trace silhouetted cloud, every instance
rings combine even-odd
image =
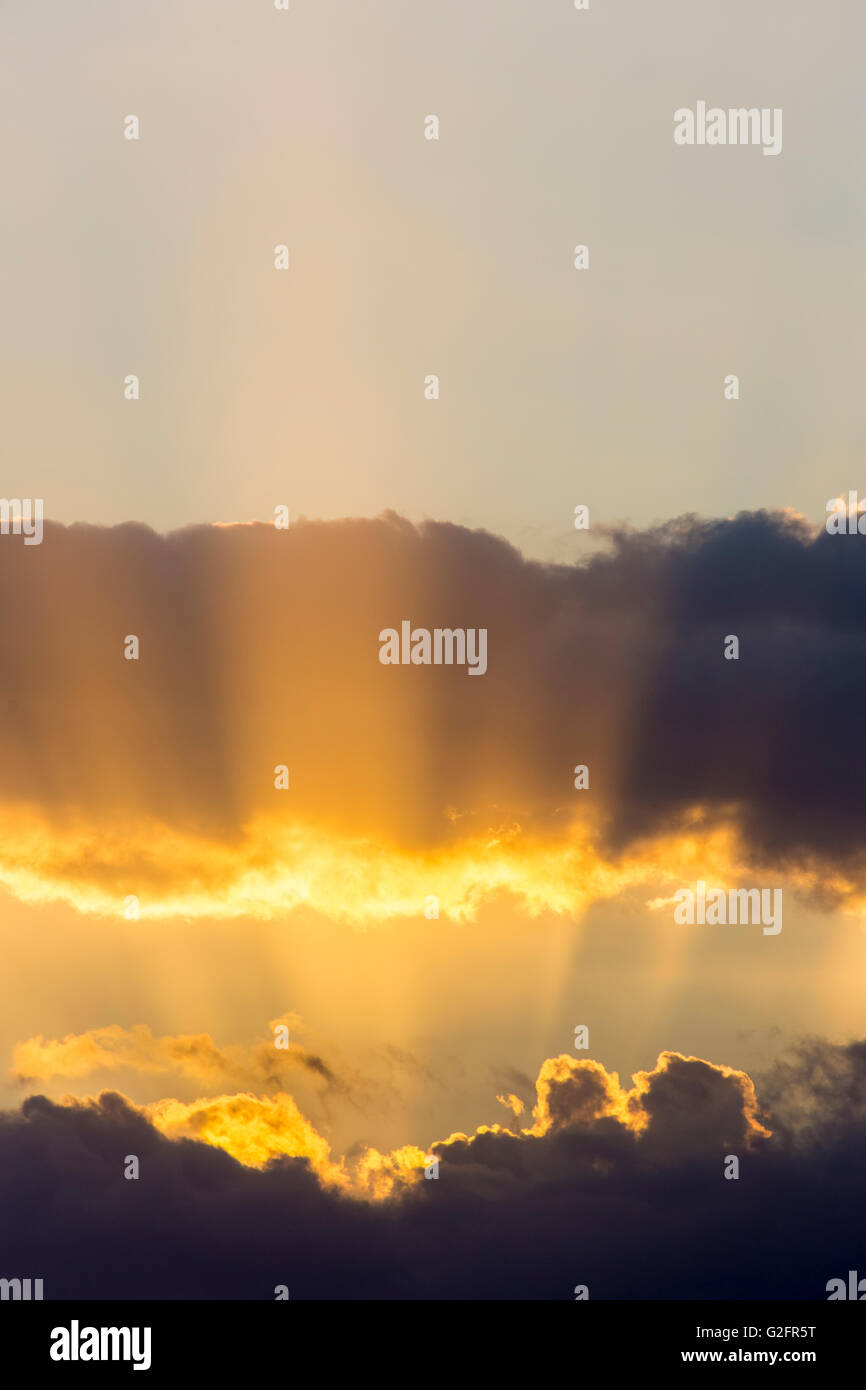
[[[418,897],[434,874],[415,872],[424,855],[453,870],[453,900],[459,904],[512,882],[529,904],[578,906],[566,886],[582,880],[591,899],[624,857],[684,830],[729,831],[742,861],[801,869],[803,890],[831,904],[863,890],[866,783],[855,768],[866,676],[866,539],[812,533],[795,516],[758,513],[716,523],[687,517],[647,531],[612,530],[610,552],[573,567],[531,563],[500,538],[445,523],[410,524],[396,516],[292,526],[196,527],[162,537],[139,525],[47,527],[40,548],[7,536],[0,552],[8,614],[0,665],[6,707],[0,725],[0,813],[4,818],[3,880],[25,898],[54,893],[104,911],[130,891],[179,912],[217,911],[228,902],[283,909],[304,900],[332,911],[379,891],[396,911],[420,911]],[[377,634],[406,618],[416,625],[488,629],[488,671],[474,680],[463,667],[382,666]],[[580,836],[590,837],[598,881],[555,859]],[[590,791],[574,791],[572,767],[590,766]],[[121,657],[126,634],[141,638],[139,662]],[[277,764],[290,767],[290,791],[273,789]],[[727,634],[740,637],[739,661],[722,658]],[[492,856],[488,872],[473,871],[484,846]],[[371,848],[392,861],[372,864]]]
[[[866,1233],[860,1193],[866,1148],[862,1051],[860,1043],[834,1051],[841,1065],[839,1084],[825,1083],[809,1097],[814,1131],[796,1142],[759,1107],[748,1076],[698,1059],[665,1053],[651,1072],[638,1074],[629,1092],[597,1063],[553,1057],[540,1070],[533,1124],[517,1133],[496,1126],[431,1146],[440,1163],[438,1180],[416,1174],[381,1201],[358,1200],[314,1173],[315,1156],[277,1158],[262,1168],[245,1167],[215,1146],[184,1138],[168,1139],[121,1096],[106,1092],[97,1101],[56,1104],[37,1096],[0,1118],[0,1246],[7,1271],[45,1278],[46,1297],[272,1298],[275,1284],[287,1284],[295,1298],[572,1298],[574,1285],[587,1284],[592,1298],[824,1298],[827,1280],[858,1266]],[[844,1131],[820,1123],[854,1098],[857,1107]],[[807,1093],[815,1071],[808,1059],[786,1077]],[[124,1157],[138,1154],[142,1176],[135,1182],[122,1178]],[[739,1180],[724,1179],[725,1157],[739,1156]]]

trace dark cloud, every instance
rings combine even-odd
[[[770,1138],[762,1137],[747,1079],[699,1060],[673,1056],[644,1079],[645,1128],[605,1106],[604,1069],[555,1058],[542,1069],[538,1092],[551,1124],[536,1134],[487,1132],[435,1146],[441,1175],[381,1204],[359,1202],[323,1189],[304,1160],[280,1159],[261,1171],[242,1167],[221,1151],[190,1140],[168,1141],[118,1095],[62,1106],[37,1096],[0,1120],[0,1247],[5,1274],[44,1278],[47,1297],[272,1298],[275,1284],[286,1283],[293,1298],[572,1298],[575,1284],[586,1283],[592,1298],[824,1298],[827,1281],[863,1264],[866,1232],[861,1196],[866,1147],[864,1044],[841,1050],[815,1043],[787,1075],[806,1095],[816,1072],[810,1061],[816,1046],[837,1058],[810,1099],[813,1131],[793,1141],[784,1125]],[[741,1160],[739,1181],[723,1178],[724,1156],[735,1151]],[[141,1179],[122,1178],[123,1159],[132,1152],[140,1157]],[[854,1100],[852,1120],[841,1129],[834,1120]]]
[[[761,1094],[773,1111],[776,1129],[791,1143],[806,1145],[823,1142],[830,1136],[835,1140],[843,1137],[849,1126],[866,1126],[866,1041],[855,1041],[845,1045],[835,1045],[819,1037],[807,1037],[802,1039],[776,1060],[760,1078]]]
[[[697,800],[722,815],[732,813],[755,857],[794,861],[803,853],[861,863],[866,825],[866,782],[853,773],[851,755],[860,738],[859,693],[866,678],[866,546],[859,537],[810,535],[798,524],[777,516],[743,514],[730,523],[693,522],[625,540],[619,556],[639,584],[652,564],[655,568],[654,595],[667,594],[667,602],[652,623],[654,655],[646,664],[615,816],[618,837],[656,831]],[[740,661],[721,661],[722,638],[730,633],[740,636]]]
[[[353,781],[353,762],[345,758],[362,727],[373,737],[397,710],[455,735],[456,755],[441,741],[449,776],[425,768],[429,781],[466,797],[468,737],[490,722],[513,733],[494,788],[505,803],[510,780],[523,792],[559,789],[563,734],[583,739],[594,752],[611,719],[609,678],[616,670],[638,684],[627,704],[635,714],[650,703],[621,783],[653,804],[661,775],[666,798],[749,802],[718,741],[737,736],[751,752],[758,740],[765,753],[747,783],[762,791],[764,769],[793,772],[811,768],[813,787],[838,768],[833,759],[813,760],[791,735],[855,734],[866,622],[866,544],[855,537],[810,536],[783,517],[745,514],[730,523],[687,519],[646,533],[614,532],[615,551],[580,568],[527,563],[504,540],[437,522],[415,528],[397,518],[298,525],[286,535],[269,527],[195,528],[161,537],[141,526],[47,528],[43,547],[3,546],[6,600],[14,600],[2,653],[2,683],[26,719],[54,714],[55,724],[90,729],[93,740],[133,736],[114,795],[131,795],[141,757],[157,758],[161,788],[186,786],[204,816],[209,790],[230,791],[225,735],[248,741],[262,716],[268,719],[267,758],[288,740],[301,767],[315,711],[304,708],[311,695],[329,693],[335,759]],[[459,669],[381,668],[377,632],[405,616],[419,625],[488,626],[491,669],[473,682]],[[680,746],[663,761],[639,751],[658,716]],[[3,758],[5,792],[34,790],[20,761]],[[138,668],[119,659],[126,631],[140,634],[143,652]],[[388,730],[394,764],[413,736],[404,719]],[[741,663],[722,662],[722,637],[731,630],[742,637]],[[830,724],[782,718],[789,701]],[[70,795],[61,760],[44,789]],[[78,691],[102,697],[97,710],[76,707]],[[543,757],[553,733],[556,774]],[[241,718],[240,693],[255,697]],[[183,776],[171,761],[184,749]],[[39,687],[53,694],[33,707]],[[698,759],[685,779],[684,756]],[[551,732],[547,716],[561,716]]]
[[[0,804],[38,806],[56,826],[145,822],[232,840],[257,814],[279,812],[272,771],[282,761],[291,767],[291,814],[310,824],[409,848],[441,845],[511,823],[553,840],[583,814],[615,849],[675,828],[695,804],[715,823],[739,828],[752,861],[840,863],[862,878],[866,787],[857,762],[866,674],[866,539],[810,533],[790,516],[758,513],[716,523],[688,517],[645,532],[611,531],[611,552],[574,567],[529,562],[501,538],[441,522],[414,526],[398,517],[296,525],[286,534],[268,526],[196,527],[162,537],[143,527],[47,526],[40,548],[7,536],[0,545],[0,589],[7,612],[0,658]],[[487,627],[488,674],[472,679],[462,667],[382,667],[377,633],[408,618],[417,626]],[[151,856],[113,864],[118,884],[133,875],[153,892],[172,872],[155,845]],[[61,867],[66,879],[98,877],[100,866],[82,855]],[[122,640],[130,632],[142,640],[139,664],[122,660]],[[572,766],[590,764],[591,792],[572,790]],[[740,637],[740,661],[722,659],[727,634]]]

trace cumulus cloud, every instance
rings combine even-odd
[[[516,1133],[493,1125],[431,1145],[440,1163],[438,1180],[423,1177],[423,1149],[368,1156],[356,1171],[333,1158],[287,1097],[223,1096],[187,1107],[171,1102],[137,1108],[116,1094],[58,1104],[36,1096],[0,1118],[0,1179],[6,1197],[0,1215],[0,1239],[9,1268],[35,1271],[46,1280],[46,1297],[272,1297],[275,1284],[286,1283],[296,1297],[571,1298],[575,1283],[587,1283],[593,1298],[823,1298],[827,1280],[857,1265],[866,1232],[860,1195],[865,1146],[863,1043],[844,1049],[819,1044],[836,1059],[809,1100],[814,1130],[794,1142],[743,1072],[667,1052],[627,1090],[597,1062],[564,1057],[546,1060],[538,1077],[532,1124]],[[813,1053],[787,1063],[803,1097],[809,1092]],[[842,1133],[831,1119],[856,1092],[857,1109]],[[141,1178],[129,1183],[122,1176],[124,1157],[139,1155]],[[243,1162],[230,1155],[232,1125],[250,1147]],[[740,1158],[740,1179],[724,1179],[724,1157],[734,1151]]]
[[[715,523],[688,517],[644,532],[612,531],[609,551],[580,566],[539,565],[494,536],[445,523],[410,524],[396,516],[292,526],[196,527],[161,537],[144,527],[47,526],[41,547],[5,537],[1,555],[8,616],[0,659],[4,705],[0,722],[0,881],[29,901],[57,896],[83,909],[120,912],[126,894],[140,894],[142,913],[273,913],[305,902],[337,915],[417,914],[440,885],[444,912],[469,914],[491,892],[513,891],[530,911],[567,911],[651,877],[699,843],[698,870],[717,853],[719,871],[760,864],[795,873],[802,891],[826,903],[863,907],[866,784],[848,765],[859,738],[866,663],[866,541],[811,533],[795,515],[759,513]],[[377,635],[405,619],[420,627],[487,628],[488,671],[478,679],[459,666],[382,666]],[[575,765],[590,766],[590,791],[573,790]],[[139,662],[121,656],[127,633],[141,639]],[[740,661],[723,660],[724,637],[740,637]],[[273,787],[277,764],[290,767],[289,791]]]

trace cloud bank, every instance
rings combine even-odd
[[[824,1298],[827,1280],[858,1266],[866,1233],[860,1197],[866,1146],[866,1045],[839,1047],[813,1038],[785,1061],[786,1075],[765,1081],[777,1111],[743,1072],[667,1052],[627,1090],[600,1063],[560,1056],[542,1064],[531,1125],[513,1129],[491,1126],[430,1145],[440,1164],[437,1180],[424,1179],[414,1150],[369,1159],[368,1185],[335,1181],[333,1160],[314,1143],[299,1114],[260,1102],[258,1119],[273,1130],[272,1159],[241,1163],[224,1151],[232,1122],[251,1135],[257,1106],[252,1096],[221,1097],[173,1111],[135,1107],[115,1093],[57,1105],[38,1095],[0,1118],[0,1177],[6,1197],[0,1217],[0,1239],[8,1267],[46,1279],[46,1297],[273,1298],[276,1284],[287,1284],[293,1298],[572,1298],[575,1285],[587,1284],[591,1298]],[[139,1156],[141,1177],[127,1182],[121,1173],[127,1154]],[[722,1176],[728,1154],[740,1157],[737,1181]],[[187,1137],[210,1106],[210,1127],[199,1139]],[[835,1119],[856,1098],[851,1120],[840,1128]]]
[[[193,528],[161,536],[143,527],[47,526],[41,547],[10,535],[0,546],[0,586],[6,617],[0,660],[0,881],[27,901],[61,898],[84,910],[120,913],[127,894],[139,895],[142,914],[275,913],[302,903],[358,919],[422,912],[426,895],[436,893],[448,913],[471,915],[485,895],[512,891],[530,911],[570,911],[633,884],[716,868],[720,877],[756,864],[794,873],[804,894],[862,911],[866,783],[855,771],[866,669],[866,540],[811,533],[796,516],[759,513],[715,523],[688,517],[645,532],[611,532],[611,551],[579,566],[539,565],[494,536],[441,522],[414,526],[390,513],[376,520]],[[472,680],[460,666],[382,666],[378,634],[406,619],[418,626],[487,629],[488,672]],[[123,660],[124,638],[140,639],[140,661]],[[740,660],[722,658],[728,634],[740,637]],[[574,790],[576,765],[590,768],[590,790]],[[289,790],[274,789],[275,767],[289,767]]]

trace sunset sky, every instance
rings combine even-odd
[[[860,771],[866,655],[866,540],[825,532],[826,502],[863,484],[864,227],[862,58],[866,13],[855,1],[706,5],[519,0],[293,0],[289,12],[231,0],[33,5],[7,0],[0,23],[0,116],[4,127],[0,362],[5,498],[44,498],[43,543],[0,535],[0,1060],[0,1264],[44,1271],[47,1297],[265,1297],[282,1281],[299,1297],[568,1297],[583,1282],[603,1297],[634,1297],[638,1248],[657,1252],[655,1297],[814,1297],[862,1255],[862,1225],[845,1245],[866,1136],[866,785]],[[784,150],[677,148],[672,112],[702,100],[784,109]],[[380,632],[413,626],[487,630],[488,669],[381,664]],[[783,927],[678,925],[674,894],[697,885],[783,890]],[[734,1211],[721,1160],[732,1152],[752,1174]],[[717,1280],[693,1289],[696,1223]],[[783,1261],[780,1232],[796,1207],[804,1238]],[[98,1225],[88,1251],[68,1252],[87,1220]],[[142,1155],[138,1185],[123,1181],[126,1154]],[[116,1285],[119,1247],[139,1253]],[[574,270],[575,244],[589,245],[590,269]],[[274,270],[274,246],[286,243],[291,269]],[[726,374],[739,375],[740,400],[724,399]],[[574,530],[576,505],[590,507],[589,531]]]

